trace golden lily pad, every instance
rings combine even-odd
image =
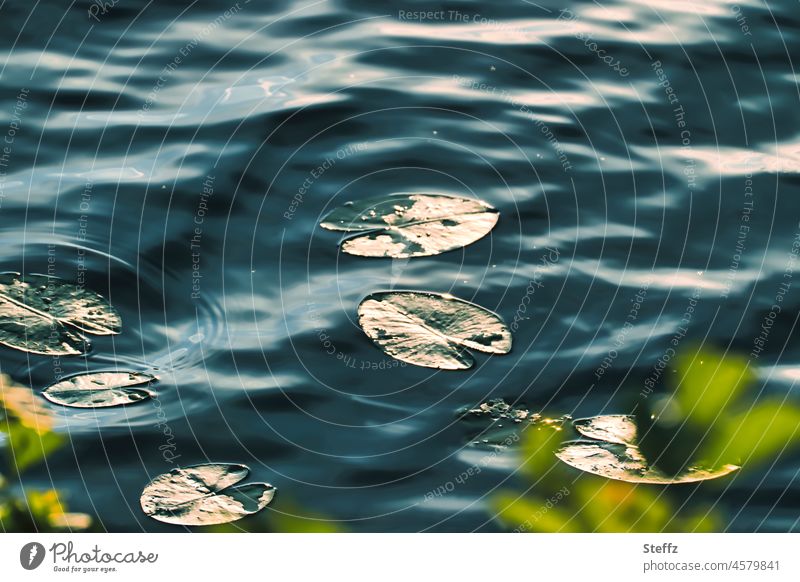
[[[120,406],[135,403],[152,397],[154,393],[144,387],[155,381],[155,377],[148,374],[133,372],[93,372],[75,375],[62,380],[47,387],[42,394],[47,400],[60,405],[77,408],[94,408]]]
[[[409,292],[378,292],[367,296],[358,307],[359,323],[366,334],[385,352],[396,359],[422,367],[453,370],[470,368],[475,363],[467,348],[492,354],[504,354],[510,351],[512,343],[511,334],[502,319],[496,314],[472,303],[447,295],[433,293]]]
[[[140,501],[143,512],[151,518],[167,523],[190,526],[206,526],[232,522],[260,511],[272,501],[276,491],[272,485],[265,483],[251,483],[233,487],[249,475],[249,467],[237,464],[216,464],[212,463],[174,469],[153,479],[144,489]]]
[[[626,415],[605,415],[575,420],[572,425],[581,435],[591,439],[612,443],[625,444],[635,444],[637,437],[637,429],[634,416]]]
[[[78,285],[53,277],[41,275],[21,275],[17,273],[1,273],[0,278],[0,344],[27,352],[46,355],[79,355],[88,352],[89,343],[77,330],[97,335],[110,335],[119,333],[121,326],[121,318],[114,308],[101,296]]]
[[[704,467],[699,465],[688,467],[676,476],[667,475],[656,467],[648,463],[637,446],[636,426],[634,417],[622,415],[608,415],[576,420],[573,424],[579,433],[594,440],[565,442],[556,452],[556,456],[562,461],[576,469],[611,479],[634,483],[667,485],[698,482],[722,477],[738,470],[738,466],[729,464],[716,468]]]
[[[85,353],[89,350],[89,343],[85,338],[54,319],[41,315],[0,296],[0,344],[29,353],[45,355],[79,355]]]
[[[584,441],[576,441],[563,445],[555,455],[562,461],[580,470],[608,478],[633,483],[658,484],[666,485],[671,484],[690,483],[723,477],[739,469],[736,465],[725,465],[717,470],[700,467],[691,467],[676,476],[669,476],[647,463],[636,446],[628,446],[616,443]]]
[[[498,211],[482,201],[460,197],[439,194],[417,193],[401,193],[349,203],[332,211],[321,223],[322,227],[329,230],[360,233],[343,241],[341,245],[343,252],[356,256],[406,258],[436,255],[472,244],[486,235],[493,229],[499,218]]]

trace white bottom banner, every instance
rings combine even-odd
[[[172,575],[175,579],[228,580],[237,575],[277,581],[311,580],[384,581],[434,580],[437,575],[445,580],[482,581],[507,577],[542,578],[554,575],[566,580],[589,575],[604,580],[706,580],[799,580],[798,545],[800,538],[792,534],[537,534],[526,535],[500,534],[90,534],[4,534],[0,536],[0,564],[4,580],[92,579],[122,581],[163,580]]]

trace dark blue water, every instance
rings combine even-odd
[[[763,392],[797,401],[800,343],[795,337],[800,290],[785,274],[800,221],[800,131],[797,123],[800,22],[795,1],[629,1],[563,3],[519,0],[424,2],[308,1],[124,2],[1,2],[0,140],[0,270],[47,273],[82,282],[107,296],[123,316],[123,334],[95,341],[90,357],[57,360],[1,349],[2,370],[39,391],[60,373],[115,367],[159,371],[159,399],[122,409],[87,411],[52,408],[71,443],[24,477],[27,488],[58,487],[74,511],[92,513],[108,531],[171,531],[140,513],[137,497],[150,478],[175,466],[211,461],[243,462],[280,490],[271,510],[328,516],[353,531],[498,531],[485,502],[495,488],[522,486],[513,451],[495,454],[490,465],[446,496],[425,502],[425,494],[452,480],[487,454],[473,446],[455,411],[497,397],[557,414],[623,413],[682,325],[688,328],[684,342],[708,342],[748,355],[784,281],[792,283],[764,349],[754,359]],[[440,372],[397,364],[374,347],[355,324],[356,305],[369,292],[393,287],[454,293],[517,321],[512,354],[480,360],[470,372]],[[338,253],[338,235],[316,227],[323,214],[348,200],[408,190],[473,195],[499,208],[502,217],[492,235],[460,251],[408,261],[363,259]],[[699,489],[693,499],[716,504],[731,531],[786,531],[797,527],[800,458],[788,454],[724,487]],[[632,329],[619,333],[642,289],[645,293]]]

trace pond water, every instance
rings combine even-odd
[[[481,470],[456,480],[487,453],[474,445],[456,411],[494,398],[573,417],[625,413],[675,343],[709,342],[751,356],[764,393],[797,401],[800,357],[794,332],[800,297],[790,269],[800,218],[800,135],[797,128],[798,78],[793,68],[800,28],[794,1],[678,2],[636,0],[562,3],[545,0],[414,2],[318,1],[140,2],[6,3],[0,7],[4,57],[0,73],[0,270],[49,274],[80,282],[106,296],[123,316],[122,334],[94,339],[90,356],[56,359],[0,349],[1,371],[39,391],[63,373],[120,368],[159,374],[156,400],[109,410],[70,410],[49,404],[70,444],[25,474],[25,486],[60,488],[74,511],[91,513],[110,531],[174,531],[142,514],[137,500],[149,479],[174,467],[211,461],[246,463],[258,480],[279,488],[271,510],[326,516],[351,531],[501,531],[486,505],[492,490],[523,486],[513,451],[498,451]],[[514,349],[506,356],[478,355],[470,371],[439,371],[401,364],[377,349],[357,326],[357,305],[367,294],[391,288],[450,293],[499,313],[514,328]],[[499,209],[500,219],[492,234],[459,251],[411,259],[363,259],[339,252],[340,234],[318,228],[321,217],[347,201],[414,190],[476,197]],[[718,505],[731,531],[785,531],[797,528],[800,458],[788,454],[725,487],[696,490],[694,499]],[[448,495],[425,496],[450,483]]]

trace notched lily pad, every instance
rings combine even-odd
[[[622,415],[608,415],[576,420],[573,425],[580,434],[595,440],[577,441],[567,442],[556,452],[556,456],[562,461],[577,469],[611,479],[633,483],[656,484],[663,485],[698,482],[722,477],[740,469],[735,465],[724,465],[718,468],[711,468],[700,466],[691,466],[675,476],[670,476],[648,463],[637,446],[636,426],[634,417]]]
[[[148,374],[133,372],[93,372],[75,375],[64,379],[47,387],[42,393],[46,399],[56,404],[78,408],[95,408],[119,406],[135,403],[152,397],[155,393],[145,388],[157,379],[153,376]]]
[[[366,297],[358,307],[359,323],[366,334],[385,352],[398,360],[424,367],[453,370],[470,368],[475,363],[467,348],[492,354],[504,354],[510,351],[512,343],[511,334],[500,316],[472,303],[444,294],[408,291],[404,292],[377,292]]]
[[[237,464],[204,464],[182,468],[177,468],[154,479],[144,488],[140,501],[143,512],[156,520],[172,524],[192,526],[214,525],[232,522],[260,511],[272,501],[277,489],[266,483],[253,483],[235,486],[249,475],[249,467]]]
[[[419,193],[401,193],[387,196],[371,198],[339,207],[326,216],[320,225],[329,230],[360,233],[344,240],[341,244],[342,251],[356,256],[406,258],[436,255],[472,244],[489,233],[498,221],[499,214],[496,209],[479,200],[439,194]]]
[[[89,343],[78,331],[99,335],[118,334],[121,328],[121,318],[114,308],[101,296],[78,285],[53,277],[42,275],[21,275],[17,273],[1,273],[0,278],[0,344],[27,352],[48,355],[79,355],[89,351]]]

